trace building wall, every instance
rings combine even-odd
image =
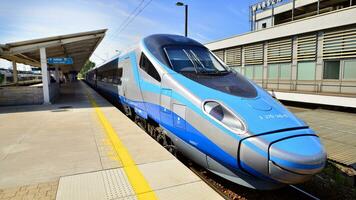
[[[249,44],[271,40],[278,38],[286,37],[290,37],[296,35],[312,32],[349,25],[356,24],[356,7],[352,6],[344,9],[322,14],[298,20],[284,24],[279,25],[269,28],[240,35],[208,43],[206,45],[209,49],[214,50]]]
[[[43,93],[42,88],[41,86],[35,87],[22,86],[14,87],[16,86],[12,87],[0,87],[0,106],[17,105],[43,104]]]
[[[266,17],[268,18],[261,19],[257,21],[256,20],[256,25],[255,29],[258,30],[263,30],[261,29],[272,27],[272,17]],[[262,26],[265,24],[265,27]]]
[[[356,96],[356,23],[352,25],[322,30],[299,34],[247,44],[235,46],[227,48],[216,49],[212,52],[217,53],[225,62],[227,57],[231,58],[242,59],[235,62],[229,60],[229,63],[242,63],[238,65],[229,65],[263,87],[269,90],[291,92],[318,93]],[[241,56],[234,56],[228,55],[232,52],[228,49],[238,48],[242,49]],[[260,55],[261,50],[257,50],[262,45],[262,55]]]
[[[274,8],[274,14],[277,14],[292,10],[293,6],[292,0],[290,2],[279,6]],[[295,0],[295,8],[303,7],[303,6],[317,2],[319,0]],[[267,10],[256,14],[256,20],[259,20],[267,17],[272,15],[272,9],[269,9]]]
[[[60,92],[59,89],[60,85],[59,87],[59,83],[50,83],[49,88],[49,94],[51,102],[52,102],[58,97]]]

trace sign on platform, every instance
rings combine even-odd
[[[69,57],[67,58],[48,58],[47,61],[48,64],[62,64],[69,65],[73,64],[73,59]]]

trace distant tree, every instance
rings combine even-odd
[[[89,60],[88,60],[80,71],[78,75],[78,79],[79,78],[81,79],[85,77],[86,72],[87,72],[91,69],[95,67],[96,64],[93,62]]]

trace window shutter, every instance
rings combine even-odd
[[[292,42],[291,38],[287,38],[287,39],[278,40],[274,41],[270,41],[268,42],[267,53],[267,62],[270,63],[282,63],[291,62],[292,54]]]
[[[241,66],[241,47],[236,47],[228,49],[225,51],[226,57],[226,64],[230,66]]]
[[[356,27],[346,29],[342,30],[328,31],[324,33],[323,46],[323,58],[326,59],[348,58],[352,57],[356,57]]]
[[[317,38],[316,34],[312,34],[314,35],[298,36],[297,41],[297,60],[300,61],[312,61],[316,59],[317,45]]]
[[[245,66],[246,65],[254,65],[263,64],[263,44],[261,43],[259,44],[257,44],[244,46]]]
[[[215,50],[217,51],[212,51],[215,55],[223,61],[224,61],[224,50]]]

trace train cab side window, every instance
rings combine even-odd
[[[144,70],[145,72],[156,80],[160,82],[161,82],[161,78],[158,72],[153,65],[145,55],[145,54],[142,53],[141,55],[140,62],[140,68]]]

